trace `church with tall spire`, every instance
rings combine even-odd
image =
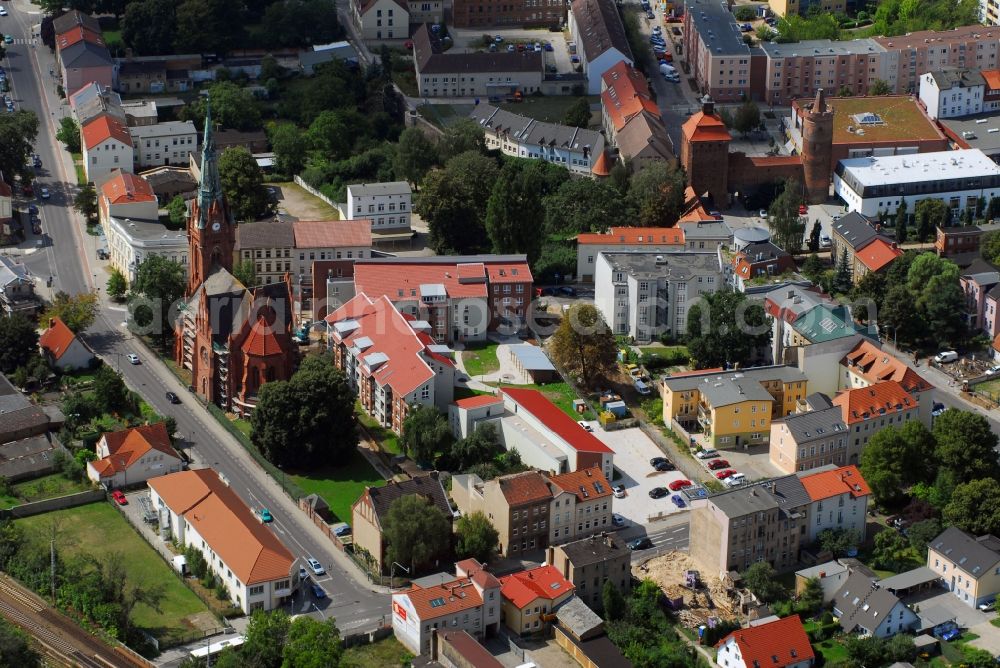
[[[236,239],[236,224],[227,204],[220,180],[209,101],[206,115],[201,154],[201,174],[196,198],[190,202],[187,229],[189,244],[189,278],[184,302],[175,325],[174,355],[176,363],[191,374],[191,387],[200,397],[242,417],[247,417],[256,405],[259,389],[266,382],[289,379],[297,362],[297,347],[292,338],[295,317],[290,275],[285,281],[259,286],[244,286],[233,274]]]

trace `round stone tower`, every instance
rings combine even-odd
[[[817,91],[815,100],[802,118],[802,159],[806,199],[809,204],[819,204],[828,200],[832,166],[832,145],[834,112],[826,105],[824,92],[821,87]]]

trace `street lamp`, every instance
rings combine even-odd
[[[282,463],[277,465],[278,468],[281,472],[281,486],[284,491],[285,489],[285,476]]]
[[[317,606],[315,602],[310,603],[314,609],[319,613],[324,621],[325,622],[327,618],[326,617],[322,610]]]
[[[394,571],[397,566],[402,569],[408,574],[410,574],[410,570],[404,566],[396,562],[392,562],[391,566],[390,575],[390,583],[389,588],[392,589],[393,587],[394,575]]]

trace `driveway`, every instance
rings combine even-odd
[[[954,594],[941,587],[925,594],[906,598],[903,602],[912,607],[917,604],[920,610],[928,610],[933,607],[940,607],[955,617],[956,621],[963,630],[970,630],[986,623],[1000,638],[1000,628],[993,627],[987,623],[996,613],[983,613],[959,600]]]
[[[662,450],[638,428],[632,428],[605,432],[596,421],[590,423],[594,428],[594,435],[615,452],[615,467],[621,476],[612,483],[624,485],[626,492],[625,498],[615,498],[613,504],[614,511],[635,524],[647,525],[651,515],[680,512],[670,500],[670,495],[659,499],[651,499],[648,494],[653,487],[667,487],[670,482],[684,478],[683,474],[677,471],[657,472],[648,464],[652,458],[665,456]]]
[[[770,462],[769,453],[767,446],[757,446],[750,452],[731,450],[720,450],[719,458],[725,459],[730,463],[730,467],[744,473],[750,480],[755,480],[779,476],[785,474]]]

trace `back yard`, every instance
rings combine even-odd
[[[325,499],[331,510],[340,521],[351,523],[351,506],[362,494],[366,486],[376,487],[383,486],[385,482],[359,452],[355,451],[344,465],[306,473],[294,474],[290,472],[289,477],[307,494],[316,493]]]

